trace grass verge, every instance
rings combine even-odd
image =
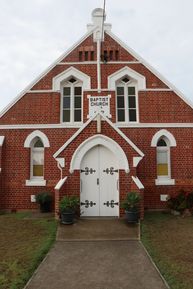
[[[160,212],[150,212],[145,215],[145,219],[142,223],[142,241],[152,258],[162,274],[169,285],[171,289],[193,289],[193,253],[192,255],[193,249],[193,218],[189,217],[183,218]]]
[[[22,289],[46,254],[49,250],[55,240],[57,224],[53,218],[34,219],[28,218],[30,213],[19,213],[17,214],[10,214],[0,215],[0,284],[0,288],[5,289]]]

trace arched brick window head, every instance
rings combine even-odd
[[[158,185],[174,185],[176,180],[172,179],[171,163],[172,165],[171,152],[171,147],[175,147],[176,145],[176,141],[173,135],[168,131],[163,129],[163,130],[158,131],[153,137],[151,142],[151,146],[156,148],[156,161],[157,179],[155,180],[155,184]]]
[[[45,149],[46,147],[50,147],[49,141],[46,135],[42,132],[38,130],[37,130],[28,135],[28,136],[25,141],[24,146],[25,148],[29,148],[30,150],[30,176],[29,180],[26,180],[26,185],[29,186],[45,186],[46,184],[46,180],[44,179],[44,175],[45,153]]]

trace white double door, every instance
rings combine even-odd
[[[119,216],[119,176],[118,163],[115,155],[108,149],[102,145],[98,145],[89,150],[85,155],[81,163],[80,174],[80,192],[81,212],[81,216]]]

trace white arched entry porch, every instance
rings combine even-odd
[[[124,169],[128,174],[129,168],[127,157],[121,147],[113,140],[103,135],[97,135],[90,138],[83,142],[77,149],[72,157],[70,169],[72,173],[76,169],[80,170],[80,190],[81,212],[81,216],[119,216],[119,169]]]

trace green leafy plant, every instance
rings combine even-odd
[[[185,209],[185,195],[184,191],[181,191],[181,192],[172,196],[169,196],[168,199],[167,203],[168,207],[172,210],[179,211],[179,212],[184,209]]]
[[[49,212],[51,211],[52,195],[48,192],[41,192],[36,195],[36,201],[40,206],[40,211],[43,213]]]
[[[193,192],[192,192],[188,194],[187,197],[186,202],[187,200],[187,208],[191,210],[193,210]]]
[[[177,211],[181,213],[185,210],[187,209],[192,210],[193,208],[193,192],[189,193],[184,191],[185,190],[181,190],[180,192],[173,196],[169,196],[167,203],[168,207],[172,210],[173,210]]]
[[[35,198],[36,198],[36,202],[40,204],[51,203],[52,199],[52,195],[48,192],[41,192],[37,194]]]
[[[139,208],[140,200],[141,198],[139,193],[133,192],[129,192],[127,195],[125,200],[121,203],[121,207],[125,209],[127,211],[131,210],[134,211],[138,210]]]
[[[77,209],[79,205],[79,198],[76,196],[64,196],[61,200],[59,204],[60,212],[61,213],[71,212],[75,212]]]

